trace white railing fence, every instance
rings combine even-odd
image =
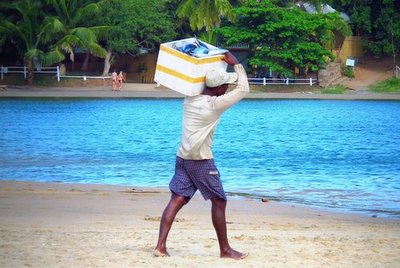
[[[395,73],[396,78],[400,78],[400,66],[397,66],[396,64]]]
[[[311,85],[309,86],[315,85],[318,83],[317,79],[313,78],[301,78],[296,79],[288,78],[267,78],[263,77],[265,78],[249,78],[249,84],[258,85],[275,85],[279,84],[284,85]]]
[[[83,79],[85,81],[89,79],[109,79],[112,77],[110,76],[96,76],[80,75],[82,76],[76,75],[61,75],[60,78],[74,78]]]
[[[88,79],[108,79],[112,77],[110,76],[99,76],[77,75],[60,75],[60,70],[59,66],[55,66],[57,67],[46,67],[34,68],[34,73],[49,74],[55,74],[59,83],[61,78],[75,78],[82,79],[85,81]],[[28,68],[25,66],[0,66],[1,80],[5,79],[4,78],[4,75],[14,73],[18,73],[23,74],[25,79],[27,78]]]
[[[250,84],[257,85],[311,85],[309,86],[317,85],[318,80],[314,78],[299,78],[295,79],[289,78],[248,78]],[[85,81],[88,79],[110,79],[112,76],[99,76],[77,75],[60,75],[60,70],[59,65],[55,67],[46,67],[34,68],[34,73],[48,74],[52,74],[56,75],[58,83],[61,78],[73,78],[82,79]],[[1,66],[0,69],[1,76],[1,80],[4,80],[4,75],[12,73],[19,73],[23,74],[25,79],[27,78],[27,74],[28,70],[26,66]],[[397,65],[396,72],[396,77],[399,77],[400,73],[400,69]]]
[[[28,69],[27,66],[1,66],[0,69],[1,76],[1,80],[5,79],[4,78],[4,75],[12,73],[19,73],[23,74],[25,79],[27,78]],[[57,67],[38,67],[34,68],[34,73],[51,74],[55,74],[57,78],[57,81],[60,81],[60,73],[59,66],[55,66]]]

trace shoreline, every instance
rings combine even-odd
[[[104,191],[108,191],[129,194],[154,194],[167,195],[167,199],[169,199],[170,193],[168,186],[164,187],[146,187],[131,185],[123,185],[98,183],[81,183],[57,181],[51,182],[46,182],[23,180],[24,181],[14,180],[0,180],[0,190],[10,190],[9,186],[13,187],[17,190],[28,191],[64,191],[68,190],[74,192],[86,192],[90,189],[91,192]],[[228,198],[228,202],[241,203],[257,203],[263,205],[269,206],[271,205],[284,211],[295,210],[299,210],[300,214],[307,213],[336,217],[349,218],[355,220],[365,220],[369,221],[370,218],[372,222],[378,220],[397,223],[400,223],[400,219],[387,217],[372,217],[363,213],[348,211],[341,211],[335,208],[331,209],[314,205],[310,205],[270,199],[266,197],[246,195],[241,195],[234,192],[226,192]],[[208,201],[204,200],[198,190],[192,200],[207,203]],[[265,198],[268,200],[266,202],[261,200]],[[159,208],[164,208],[165,203]]]
[[[84,87],[56,87],[52,88],[44,87],[27,87],[9,86],[4,90],[0,90],[0,98],[148,98],[155,99],[159,98],[172,99],[184,98],[184,95],[168,89],[164,87],[158,87],[154,84],[148,84],[126,83],[122,92],[112,91],[110,87],[106,86]],[[311,91],[302,91],[304,92],[280,93],[276,92],[260,93],[253,92],[248,94],[244,99],[277,99],[322,100],[400,100],[400,93],[394,93],[379,94],[366,91],[354,91],[342,94],[327,94],[315,93]]]
[[[244,200],[228,200],[227,212],[228,235],[233,248],[250,253],[249,257],[239,262],[219,258],[217,241],[210,217],[210,202],[204,201],[200,195],[196,194],[191,202],[180,211],[170,233],[168,245],[172,258],[153,258],[152,253],[157,238],[160,216],[169,199],[169,190],[163,189],[139,188],[128,186],[10,181],[0,181],[0,212],[2,216],[0,223],[0,266],[5,267],[66,267],[170,267],[183,266],[200,267],[266,267],[294,267],[398,267],[400,263],[400,221],[330,212],[298,206],[281,204],[273,201],[267,202]]]
[[[240,194],[233,192],[226,192],[228,200],[233,200],[259,202],[263,202],[262,199],[267,199],[266,203],[267,202],[273,202],[280,205],[285,206],[289,206],[308,209],[334,214],[356,216],[354,217],[371,218],[377,218],[392,221],[400,221],[400,216],[396,212],[384,210],[375,209],[367,210],[358,210],[349,208],[333,207],[327,207],[322,205],[318,205],[310,203],[300,203],[295,201],[287,200],[283,201],[278,198],[270,198],[266,196],[258,196],[247,194]]]
[[[355,217],[356,218],[375,219],[379,219],[387,221],[400,222],[400,218],[398,214],[388,211],[370,210],[370,211],[339,207],[330,207],[309,203],[303,203],[293,200],[288,199],[284,200],[279,198],[268,196],[267,194],[263,195],[256,195],[240,192],[225,191],[228,198],[228,202],[234,201],[235,202],[250,202],[270,204],[275,204],[276,206],[289,207],[315,211],[315,213],[323,213],[335,215]],[[167,184],[164,186],[143,186],[120,184],[109,184],[104,182],[100,183],[76,182],[52,181],[19,180],[18,180],[0,180],[0,187],[2,183],[29,184],[41,187],[40,185],[46,186],[47,185],[54,185],[57,187],[65,188],[72,187],[82,188],[95,187],[117,189],[134,189],[138,191],[161,193],[168,195],[170,195],[170,191]],[[196,195],[201,200],[205,201],[197,190]]]

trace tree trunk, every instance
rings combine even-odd
[[[104,59],[104,66],[102,76],[108,76],[111,64],[112,53],[111,49],[107,49],[105,58]]]
[[[315,7],[318,14],[321,14],[322,12],[322,1],[320,0],[314,0]]]
[[[393,64],[393,76],[396,77],[396,52],[394,38],[393,20],[393,18],[392,17],[390,21],[391,22],[390,26],[391,32],[391,44],[392,48]]]
[[[34,76],[33,63],[31,59],[26,59],[25,62],[27,66],[28,71],[27,76],[27,81],[29,86],[33,85]]]
[[[73,51],[70,52],[71,67],[71,71],[74,72],[75,70],[74,65],[75,61],[74,63],[74,57],[75,55]]]
[[[392,41],[392,47],[393,63],[393,76],[396,77],[396,54],[394,42],[394,34],[392,31],[391,43]]]
[[[90,57],[90,53],[88,52],[86,52],[84,61],[81,68],[81,71],[86,71],[88,70],[88,66]]]

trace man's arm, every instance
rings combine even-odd
[[[223,60],[228,64],[233,66],[237,64],[240,64],[236,57],[230,52],[228,52],[224,55],[224,59]]]
[[[233,90],[225,94],[215,98],[213,105],[214,109],[221,110],[225,110],[241,100],[249,91],[249,86],[246,72],[244,68],[238,61],[234,55],[229,51],[225,56],[224,60],[230,65],[233,65],[233,67],[238,76],[237,85]]]

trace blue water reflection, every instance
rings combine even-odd
[[[274,199],[303,204],[354,211],[363,211],[367,213],[400,218],[400,126],[397,122],[400,115],[400,102],[390,101],[244,100],[223,115],[215,137],[214,152],[227,192],[266,196]],[[0,179],[15,180],[54,181],[81,183],[102,183],[151,187],[166,186],[173,172],[175,155],[179,143],[181,126],[181,100],[109,99],[1,99],[0,104]]]

